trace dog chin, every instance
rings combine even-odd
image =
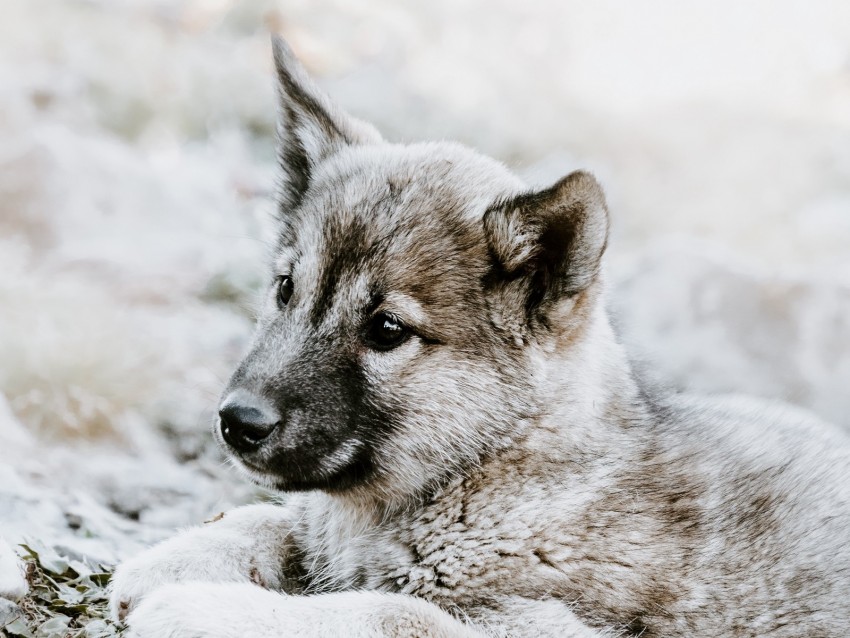
[[[337,453],[329,455],[325,458],[312,462],[310,468],[296,462],[287,462],[280,460],[272,467],[261,467],[232,455],[228,459],[247,479],[261,487],[284,492],[298,492],[318,490],[334,493],[342,492],[367,482],[374,472],[370,456],[362,452],[347,454],[344,459]]]

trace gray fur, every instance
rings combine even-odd
[[[284,43],[274,41],[281,90],[281,234],[267,299],[252,347],[225,391],[225,402],[245,400],[274,416],[277,428],[254,450],[231,453],[235,464],[257,482],[289,492],[279,504],[244,507],[203,528],[190,530],[120,567],[114,581],[113,608],[139,636],[712,636],[741,637],[844,636],[850,624],[850,483],[850,443],[842,432],[800,413],[739,398],[669,397],[648,391],[634,376],[603,309],[604,283],[599,264],[607,241],[608,217],[600,186],[588,173],[574,173],[547,190],[532,193],[502,165],[453,143],[394,145],[340,111],[314,86]],[[387,351],[369,346],[370,321],[385,312],[412,330],[407,338]],[[278,277],[286,275],[295,283],[287,305],[276,303]]]

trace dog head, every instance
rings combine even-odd
[[[573,173],[546,190],[531,191],[501,164],[454,143],[400,145],[384,142],[374,128],[343,113],[313,84],[286,44],[277,38],[274,43],[280,98],[279,156],[282,178],[279,200],[279,241],[254,341],[226,388],[216,432],[238,466],[257,482],[284,490],[322,489],[335,492],[365,488],[389,500],[411,495],[463,471],[509,440],[538,411],[533,356],[565,330],[580,330],[580,300],[590,298],[607,238],[607,213],[600,187],[589,174]]]

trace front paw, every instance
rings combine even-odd
[[[200,537],[199,530],[190,530],[189,532],[166,541],[119,565],[111,580],[110,608],[113,619],[122,620],[150,593],[164,585],[188,581],[217,581],[230,577],[238,580],[238,575],[227,573],[232,570],[232,565],[225,563],[206,547],[208,539]]]
[[[119,565],[112,577],[110,584],[110,611],[114,620],[122,621],[133,608],[142,600],[145,595],[167,583],[179,581],[179,559],[170,561],[155,547]]]
[[[152,591],[166,584],[194,581],[250,583],[279,590],[289,583],[282,568],[287,550],[290,545],[291,513],[287,508],[266,504],[238,508],[204,526],[187,530],[119,566],[113,577],[110,604],[112,616],[120,621]]]
[[[128,638],[280,638],[282,629],[279,605],[284,597],[251,584],[187,582],[179,584],[166,585],[149,594],[128,617]]]

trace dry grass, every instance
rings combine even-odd
[[[15,607],[7,611],[1,628],[12,638],[104,638],[121,635],[121,627],[109,620],[107,587],[111,576],[110,570],[103,565],[94,565],[62,556],[49,548],[41,546],[22,545],[30,592]]]

